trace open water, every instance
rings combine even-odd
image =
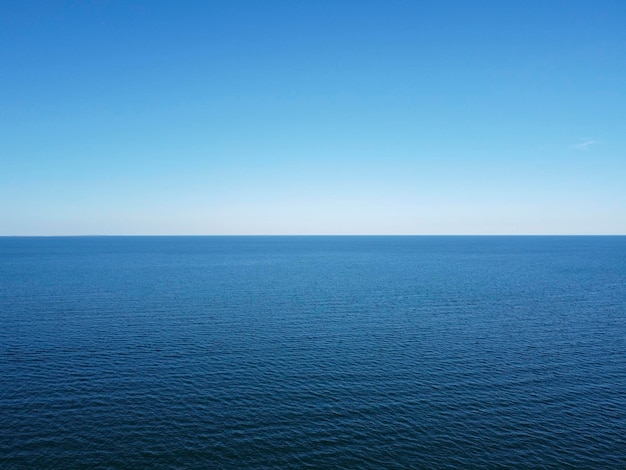
[[[626,237],[81,237],[73,238],[0,238],[0,468],[626,468]]]

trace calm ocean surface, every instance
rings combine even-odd
[[[0,238],[0,468],[482,468],[487,467],[626,468],[626,237],[82,237],[74,238]]]

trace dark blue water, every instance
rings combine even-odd
[[[90,238],[0,238],[0,468],[377,468],[582,467],[626,468],[626,237],[98,237]]]

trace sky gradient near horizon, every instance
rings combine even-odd
[[[626,2],[621,0],[569,1],[271,1],[26,1],[0,2],[0,235],[172,234],[626,234]]]

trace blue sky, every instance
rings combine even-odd
[[[626,3],[622,1],[304,1],[23,1],[0,1],[0,235],[161,234],[626,234]]]

